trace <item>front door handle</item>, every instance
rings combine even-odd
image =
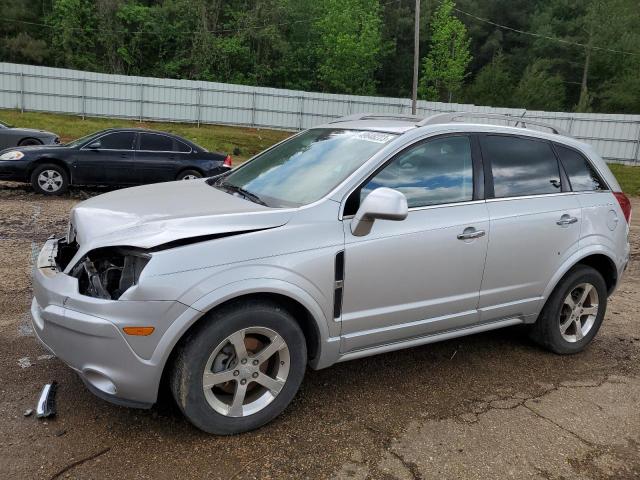
[[[485,235],[485,231],[483,230],[477,230],[473,227],[467,227],[463,232],[463,233],[457,235],[458,240],[470,240],[474,239],[479,238]]]
[[[572,217],[567,214],[565,214],[561,216],[560,220],[559,220],[555,223],[560,226],[567,226],[578,222],[578,218],[574,217]]]

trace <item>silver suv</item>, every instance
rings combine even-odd
[[[255,429],[275,418],[290,402],[301,384],[307,364],[318,370],[339,362],[523,323],[537,342],[557,354],[581,352],[595,336],[603,320],[608,298],[620,281],[628,261],[630,204],[604,162],[590,146],[562,134],[557,129],[508,117],[488,119],[494,123],[516,123],[510,126],[460,122],[460,114],[426,118],[357,115],[304,131],[268,149],[240,167],[214,178],[151,185],[110,192],[79,203],[72,211],[67,235],[46,241],[34,272],[33,326],[41,342],[76,371],[94,394],[119,404],[149,408],[156,400],[161,377],[165,374],[178,406],[195,426],[210,433],[229,434]]]

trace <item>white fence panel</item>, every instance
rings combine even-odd
[[[0,63],[0,108],[66,113],[83,116],[104,116],[144,120],[226,124],[292,130],[304,129],[347,115],[366,112],[371,113],[408,114],[411,110],[411,100],[402,98],[377,97],[330,94],[208,82],[104,74],[64,69],[5,63]],[[559,112],[528,111],[525,118],[546,122],[563,129],[573,136],[592,144],[607,161],[640,164],[640,115],[583,114]],[[523,110],[469,105],[418,101],[418,114],[424,116],[444,112],[461,111],[522,115]]]

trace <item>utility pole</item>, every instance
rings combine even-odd
[[[416,0],[415,7],[414,36],[414,57],[413,74],[412,97],[412,115],[416,115],[417,111],[417,92],[418,82],[419,60],[419,45],[420,23],[420,0]]]

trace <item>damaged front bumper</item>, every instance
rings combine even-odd
[[[92,392],[105,399],[118,404],[139,407],[149,407],[156,401],[158,387],[167,353],[158,349],[164,333],[177,318],[184,314],[191,314],[189,307],[174,301],[128,301],[93,298],[79,293],[77,278],[61,273],[56,263],[59,239],[49,239],[41,250],[33,275],[34,297],[31,309],[34,332],[45,347],[77,372]],[[122,329],[126,326],[137,326],[152,325],[156,328],[150,336],[127,336]]]

